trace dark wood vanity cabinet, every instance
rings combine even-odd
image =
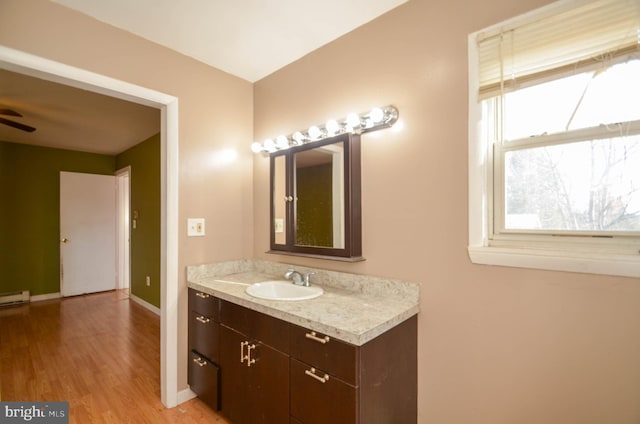
[[[291,421],[307,424],[317,424],[331,422],[340,423],[387,424],[417,423],[417,318],[415,316],[361,346],[355,346],[292,324],[290,359]]]
[[[219,377],[220,373],[219,364],[219,334],[220,330],[219,319],[219,300],[213,296],[193,289],[189,289],[189,324],[188,329],[189,349],[188,382],[191,389],[201,399],[215,410],[219,410]]]
[[[414,316],[361,346],[356,346],[214,297],[193,299],[196,290],[189,289],[190,312],[194,312],[189,321],[189,342],[192,355],[189,368],[189,383],[194,391],[217,410],[215,405],[206,400],[219,396],[219,407],[224,416],[235,424],[274,423],[309,424],[341,423],[378,424],[415,424],[417,420],[417,317]],[[215,323],[215,330],[206,330],[206,317]],[[213,344],[194,338],[207,338],[217,341]],[[198,358],[207,361],[207,366],[200,366]],[[215,372],[205,377],[205,370]],[[192,307],[192,303],[209,305]]]
[[[289,422],[289,323],[225,301],[221,301],[220,365],[222,373],[221,384],[221,411],[232,423],[247,424],[261,423],[266,424]]]
[[[357,392],[358,348],[325,335],[296,326],[292,326],[291,337],[291,357],[290,361],[291,399],[290,411],[292,419],[307,424],[332,422],[349,423],[357,423]]]

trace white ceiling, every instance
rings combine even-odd
[[[256,81],[400,5],[408,0],[160,0],[52,0],[55,2],[179,52],[251,82]]]
[[[186,55],[251,82],[261,79],[318,48],[387,12],[409,0],[132,0],[51,0],[62,5]],[[12,142],[106,154],[117,154],[146,139],[160,130],[160,111],[152,108],[0,69],[0,109],[7,108],[20,113],[23,117],[0,116],[4,118],[35,127],[36,131],[29,133],[4,125],[0,125],[0,140]]]

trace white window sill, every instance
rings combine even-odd
[[[573,253],[557,250],[476,246],[468,246],[468,252],[472,263],[477,264],[494,265],[512,267],[597,274],[630,277],[640,277],[640,255],[627,255],[577,252]]]

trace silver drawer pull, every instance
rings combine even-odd
[[[194,358],[193,361],[194,362],[201,367],[205,366],[206,365],[206,361],[202,360],[202,358],[198,357],[199,358]]]
[[[311,333],[306,333],[305,336],[307,338],[318,342],[324,344],[328,343],[330,340],[330,336],[318,337],[316,332],[312,331]]]
[[[206,324],[210,322],[210,319],[207,318],[203,316],[197,316],[196,319],[198,321],[201,323]]]
[[[329,375],[325,373],[323,377],[320,376],[316,374],[316,369],[314,368],[309,369],[311,370],[305,370],[305,374],[317,380],[322,383],[326,383],[329,379]]]
[[[202,298],[202,299],[206,299],[210,297],[210,295],[205,293],[200,292],[196,292],[195,296]]]

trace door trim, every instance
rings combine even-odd
[[[178,360],[179,356],[178,327],[178,203],[178,98],[164,93],[64,64],[0,45],[0,68],[118,98],[160,109],[161,113],[161,339],[161,400],[166,407],[170,408],[178,405]]]
[[[116,289],[125,289],[130,293],[131,267],[131,257],[130,253],[131,249],[130,213],[131,197],[131,166],[127,166],[119,169],[115,172],[116,182],[116,224],[117,228],[116,247],[117,280]]]

